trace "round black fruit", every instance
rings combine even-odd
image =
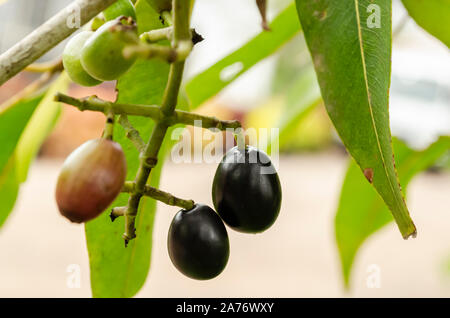
[[[169,255],[173,264],[180,272],[189,277],[194,279],[203,280],[212,279],[221,273],[226,266],[229,256],[229,241],[226,229],[220,217],[209,207],[205,205],[197,204],[190,210],[180,210],[175,216],[171,224],[168,235],[168,247]]]
[[[244,151],[235,147],[228,151],[217,168],[213,183],[212,194],[214,205],[218,213],[227,225],[238,231],[248,233],[256,233],[261,232],[267,229],[274,223],[278,216],[281,204],[282,192],[278,175],[268,156],[263,152],[251,146],[247,146]]]
[[[104,211],[114,200],[120,192],[126,177],[126,162],[124,154],[121,147],[118,143],[105,139],[98,139],[88,141],[75,150],[65,161],[59,176],[56,191],[56,200],[61,214],[73,222],[79,223],[88,221],[96,217]]]

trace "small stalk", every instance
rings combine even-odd
[[[111,221],[114,222],[116,218],[121,217],[119,216],[124,216],[126,212],[127,207],[116,207],[112,209],[110,215]]]
[[[174,25],[173,24],[173,18],[171,12],[167,11],[163,11],[161,14],[161,18],[164,22],[166,24],[170,26]]]
[[[146,43],[153,43],[165,40],[171,40],[172,38],[173,31],[173,27],[167,27],[165,28],[157,29],[142,33],[140,36],[140,40]]]
[[[76,107],[82,111],[95,111],[104,113],[110,107],[115,114],[120,115],[141,116],[151,118],[156,121],[164,121],[167,126],[182,124],[194,126],[199,121],[202,123],[202,128],[223,130],[240,128],[241,126],[240,122],[236,120],[221,120],[214,117],[206,116],[185,111],[175,110],[169,115],[164,116],[160,107],[155,105],[124,104],[114,103],[102,100],[94,96],[81,99],[78,99],[59,93],[55,95],[55,101],[62,102]],[[127,132],[131,130],[130,124],[120,119],[119,122]],[[133,131],[129,134],[135,134]]]
[[[119,124],[123,127],[126,133],[126,137],[130,140],[140,153],[144,150],[145,146],[145,144],[141,137],[139,133],[132,125],[129,121],[127,115],[123,114],[119,116],[119,121],[118,119]]]
[[[169,193],[153,187],[147,185],[144,189],[143,195],[154,199],[161,202],[165,203],[166,205],[175,206],[188,210],[192,209],[196,203],[192,200],[187,200],[179,198]],[[133,193],[135,190],[135,182],[126,182],[123,187],[122,192]],[[126,209],[121,210],[125,211]]]
[[[139,58],[146,59],[159,58],[171,63],[185,60],[191,51],[193,46],[192,41],[183,41],[182,45],[177,48],[172,48],[167,46],[154,44],[150,44],[140,43],[136,45],[131,45],[124,48],[123,54],[125,58]]]
[[[152,168],[156,165],[159,151],[169,126],[162,120],[157,122],[153,130],[150,138],[141,157],[141,160],[135,180],[135,190],[130,196],[127,211],[125,215],[125,232],[123,236],[126,246],[130,239],[136,238],[135,221],[140,201],[144,194],[146,185]],[[168,81],[165,90],[161,107],[161,111],[164,117],[168,117],[172,115],[176,107],[179,92],[184,68],[184,61],[171,63]],[[179,42],[187,40],[191,41],[191,36],[189,27],[190,1],[184,0],[173,0],[173,15],[174,37],[172,44],[172,48],[177,48]],[[162,17],[166,16],[166,22],[168,18],[166,14],[163,13]]]
[[[152,30],[147,32],[142,33],[140,36],[140,40],[145,43],[150,44],[155,43],[160,41],[169,40],[171,41],[173,38],[173,27],[167,27],[165,28]],[[202,41],[203,37],[192,28],[191,30],[192,34],[192,41],[193,45],[194,45]]]
[[[114,113],[110,107],[105,113],[106,117],[106,121],[104,133],[103,132],[103,137],[104,139],[113,140],[114,127],[115,121],[115,117]]]
[[[113,110],[115,114],[122,115],[120,114],[139,116],[149,117],[156,120],[160,120],[162,117],[161,112],[159,106],[153,105],[125,104],[118,103],[114,103],[107,101],[102,100],[96,97],[97,96],[92,96],[80,99],[74,98],[67,95],[61,93],[57,93],[53,100],[77,107],[81,111],[89,110],[90,111],[95,111],[104,113],[109,107]]]
[[[245,151],[246,144],[245,140],[245,136],[242,128],[238,128],[234,130],[235,134],[235,137],[238,149],[242,151]]]

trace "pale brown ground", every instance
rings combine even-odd
[[[391,296],[450,296],[450,276],[444,275],[443,264],[450,255],[450,175],[423,174],[411,183],[409,205],[419,230],[418,239],[403,241],[395,227],[391,225],[382,230],[367,243],[358,258],[353,278],[354,288],[350,294],[344,293],[341,283],[340,269],[334,242],[333,215],[346,162],[343,156],[332,153],[281,158],[280,171],[284,194],[281,216],[273,228],[260,235],[245,235],[230,231],[231,257],[225,272],[215,280],[204,282],[190,280],[178,273],[170,262],[166,248],[166,236],[170,221],[177,209],[160,204],[155,225],[153,257],[150,274],[144,287],[139,293],[139,297],[280,297]],[[61,161],[40,160],[33,166],[28,181],[22,189],[18,205],[0,234],[0,297],[90,297],[88,262],[83,227],[71,224],[59,216],[53,198],[54,185]],[[210,188],[216,165],[184,165],[166,164],[161,187],[184,197],[211,204]],[[69,289],[66,284],[68,275],[66,271],[68,264],[80,264],[82,279],[81,289]],[[381,270],[381,289],[371,289],[366,286],[367,268],[371,264],[377,264]],[[184,176],[180,182],[176,177],[180,175]]]

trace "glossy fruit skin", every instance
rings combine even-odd
[[[132,0],[118,0],[113,4],[105,10],[103,12],[104,18],[105,16],[106,21],[109,21],[121,16],[130,17],[132,17],[135,21],[136,19],[136,14],[134,6],[131,1]]]
[[[79,223],[88,221],[96,217],[104,211],[114,200],[120,192],[125,181],[126,175],[126,160],[121,147],[118,143],[105,139],[96,139],[88,141],[75,150],[66,160],[64,163],[59,176],[56,189],[56,200],[61,214],[73,222]]]
[[[172,8],[172,0],[147,0],[148,4],[158,13],[160,13],[163,11],[170,11]]]
[[[82,66],[81,61],[81,55],[82,49],[85,43],[95,32],[89,31],[82,31],[69,40],[63,52],[62,59],[64,67],[72,81],[83,86],[93,86],[98,85],[102,82],[94,78],[87,73]]]
[[[204,280],[211,279],[219,275],[224,269],[228,261],[229,255],[229,241],[226,229],[222,221],[215,211],[206,205],[196,204],[192,210],[180,210],[173,219],[168,234],[168,249],[171,260],[175,267],[183,274],[191,278],[199,280]]]
[[[226,224],[235,230],[246,233],[257,233],[262,232],[269,228],[275,221],[279,214],[282,196],[282,191],[278,175],[269,158],[265,153],[251,146],[247,146],[245,152],[235,147],[228,151],[217,168],[213,183],[212,194],[214,205],[218,213]]]
[[[94,35],[87,40],[82,50],[81,57],[81,63],[84,69],[93,77],[99,80],[106,81],[116,80],[127,71],[132,66],[136,59],[134,58],[126,59],[123,55],[123,50],[127,44],[123,39],[121,32],[137,32],[135,26],[128,26],[122,25],[117,19],[107,22],[95,31]]]

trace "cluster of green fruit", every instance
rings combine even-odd
[[[103,20],[99,20],[103,23],[96,31],[82,31],[72,38],[67,44],[64,50],[62,59],[64,67],[72,81],[83,86],[94,86],[98,85],[104,81],[110,81],[118,79],[123,74],[134,64],[136,57],[131,57],[125,58],[122,51],[129,42],[138,40],[136,23],[136,14],[134,4],[129,0],[119,0],[103,11]],[[157,12],[170,11],[172,7],[172,0],[147,0],[150,6]]]
[[[67,44],[63,53],[63,63],[64,67],[72,81],[83,86],[94,86],[99,84],[104,81],[108,81],[115,80],[125,73],[135,62],[135,58],[125,58],[123,55],[123,50],[127,44],[127,38],[137,38],[137,29],[133,19],[130,17],[123,16],[107,22],[95,31],[82,31],[72,38]]]
[[[267,155],[253,147],[247,146],[244,151],[236,147],[227,152],[217,169],[213,183],[212,192],[213,200],[217,213],[212,208],[198,203],[191,210],[182,210],[177,213],[172,221],[168,236],[168,248],[170,257],[175,267],[188,277],[201,280],[214,278],[223,271],[227,263],[229,254],[229,241],[227,232],[223,222],[233,229],[247,233],[259,233],[270,227],[275,221],[279,213],[281,202],[281,187],[277,172],[267,174],[264,170],[272,165]],[[113,141],[103,138],[89,141],[78,148],[66,159],[59,176],[56,191],[56,199],[60,212],[71,221],[79,223],[88,221],[98,216],[115,200],[124,185],[126,176],[126,160],[120,145]]]

